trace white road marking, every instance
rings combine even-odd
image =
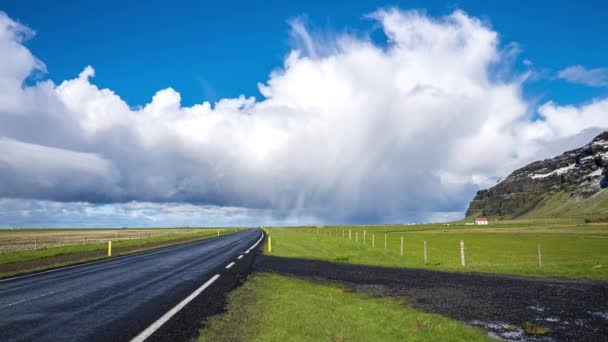
[[[61,292],[66,290],[64,289],[60,290],[59,290],[46,293],[30,298],[19,301],[2,306],[0,308],[1,309],[12,306],[18,304],[28,301],[32,300],[46,296],[56,293]]]
[[[251,247],[250,247],[249,251],[250,250],[256,247],[262,240],[264,236],[264,234],[262,234],[262,235],[258,241]]]
[[[18,279],[37,276],[41,274],[56,272],[68,269],[88,266],[93,264],[109,262],[142,254],[156,252],[161,251],[165,251],[172,248],[176,249],[180,249],[189,247],[189,245],[210,240],[205,238],[206,239],[197,240],[190,242],[182,243],[184,244],[171,245],[154,249],[147,250],[139,252],[112,257],[100,260],[81,263],[82,264],[71,265],[49,270],[37,272],[20,276],[17,276],[4,279],[0,279],[0,282],[9,282]]]
[[[201,293],[209,286],[219,278],[219,274],[216,274],[204,284],[183,300],[177,305],[134,338],[130,342],[142,342],[150,336],[184,307]],[[244,253],[249,253],[250,250],[254,248],[262,241],[264,235],[263,233],[259,240]],[[231,265],[235,263],[233,262],[225,268],[231,267]]]
[[[243,255],[241,255],[236,259],[242,259],[243,257]]]
[[[236,263],[232,262],[226,266],[226,269],[229,269]]]
[[[245,254],[247,254],[253,249],[262,241],[264,237],[264,233],[262,233],[262,235],[259,240],[246,251]]]
[[[150,336],[184,307],[201,293],[221,276],[217,274],[210,279],[200,287],[165,314],[134,338],[130,342],[142,342]]]

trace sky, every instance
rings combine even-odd
[[[585,143],[608,126],[608,38],[607,3],[598,1],[581,6],[571,2],[540,1],[518,6],[508,2],[462,1],[343,2],[337,1],[274,2],[224,1],[220,3],[193,1],[105,1],[101,2],[2,0],[0,8],[0,226],[53,227],[269,225],[424,222],[460,219],[477,190],[487,188],[516,168]]]

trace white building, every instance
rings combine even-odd
[[[481,218],[476,218],[475,220],[475,224],[478,225],[488,225],[489,223],[487,218],[479,217]]]

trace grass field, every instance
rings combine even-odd
[[[588,222],[608,222],[608,191],[602,191],[587,198],[582,198],[574,196],[566,192],[560,192],[549,194],[531,210],[522,215],[518,220],[531,220],[546,221],[550,218],[555,219]],[[480,215],[473,215],[470,219],[476,216],[483,216],[479,213],[476,213]],[[513,217],[506,217],[511,219]]]
[[[27,250],[35,250],[47,248],[70,246],[93,245],[112,241],[113,243],[130,240],[138,240],[158,238],[169,236],[175,237],[185,235],[197,234],[203,231],[202,229],[182,228],[175,228],[167,229],[158,228],[154,229],[16,229],[18,230],[8,229],[0,230],[0,253],[7,252]],[[227,229],[204,229],[205,234],[218,233],[225,233],[231,231]]]
[[[550,223],[539,222],[533,223],[504,223],[484,227],[459,225],[417,225],[407,226],[278,228],[266,229],[273,240],[272,255],[301,258],[306,258],[372,265],[425,268],[454,271],[470,271],[524,275],[595,279],[608,279],[608,224],[576,224],[566,221]],[[465,266],[460,265],[460,240],[465,244]],[[427,264],[424,263],[424,241],[427,241]],[[400,255],[401,236],[404,241],[404,256]],[[538,250],[540,244],[542,266],[539,266]],[[347,239],[350,229],[351,239]],[[375,247],[371,245],[374,238]]]
[[[436,341],[440,335],[442,341],[490,341],[485,331],[467,326],[454,320],[437,315],[429,314],[407,307],[405,302],[386,298],[374,298],[350,292],[344,288],[331,285],[327,285],[270,274],[256,274],[242,286],[230,294],[226,313],[209,319],[207,328],[201,331],[200,341]]]
[[[14,246],[25,241],[34,241],[34,237],[39,247],[35,249],[31,248],[0,253],[0,266],[8,264],[38,260],[58,256],[103,250],[107,250],[107,241],[112,241],[113,256],[137,252],[181,242],[191,241],[222,235],[233,233],[237,229],[192,229],[135,229],[129,230],[113,229],[62,229],[44,230],[40,229],[22,230],[0,230],[0,246]],[[104,257],[87,257],[82,259],[76,259],[72,261],[58,263],[38,268],[23,270],[28,272],[66,265],[73,263],[99,259]],[[24,272],[0,272],[0,278],[18,274]],[[118,251],[123,247],[131,247],[128,252],[124,253]],[[43,247],[46,246],[54,246],[57,240],[62,241],[58,247]]]

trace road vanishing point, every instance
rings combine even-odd
[[[250,229],[236,233],[159,249],[18,277],[0,280],[0,341],[140,341],[153,339],[167,322],[177,319],[177,314],[199,297],[204,297],[214,286],[216,280],[229,277],[227,272],[233,272],[254,253],[248,253],[259,244],[263,237],[262,229]],[[165,335],[162,339],[170,338]]]

